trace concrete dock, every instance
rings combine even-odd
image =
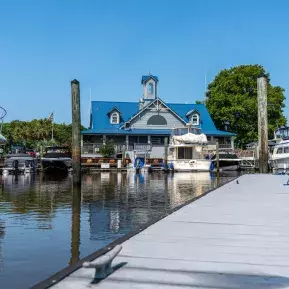
[[[238,180],[239,184],[235,180],[215,190],[203,197],[173,213],[122,243],[123,248],[112,264],[120,267],[105,279],[96,284],[92,284],[93,269],[80,268],[53,286],[52,289],[75,289],[98,288],[104,289],[153,288],[211,288],[261,288],[289,288],[289,186],[284,186],[289,176],[279,175],[255,175],[242,175]]]

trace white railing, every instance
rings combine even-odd
[[[125,144],[115,144],[115,151],[117,154],[126,151],[134,151],[132,150],[141,151],[150,151],[151,149],[151,145],[149,144],[139,144],[135,143],[133,144],[129,144],[128,146]],[[82,154],[98,154],[99,152],[99,150],[102,145],[102,143],[84,143],[82,147]]]
[[[138,151],[142,151],[146,152],[151,151],[151,144],[143,143],[144,144],[138,143],[134,143],[134,150]]]

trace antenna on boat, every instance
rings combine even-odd
[[[0,106],[0,134],[2,131],[3,124],[4,120],[5,115],[6,117],[7,112],[4,108]]]

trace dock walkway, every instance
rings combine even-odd
[[[146,288],[199,288],[204,289],[223,288],[270,289],[289,288],[289,186],[282,185],[288,181],[288,176],[268,175],[256,175],[243,175],[238,179],[239,185],[235,180],[201,198],[166,217],[123,243],[123,249],[113,261],[113,265],[123,264],[119,269],[102,281],[96,284],[91,283],[94,270],[82,268],[76,271],[52,287],[54,289],[83,289],[90,288],[111,289]]]

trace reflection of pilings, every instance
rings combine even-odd
[[[165,174],[164,177],[164,189],[165,187],[164,194],[165,210],[166,211],[168,211],[166,210],[171,208],[168,208],[168,203],[167,200],[169,194],[168,191],[168,174]]]
[[[71,258],[69,263],[70,265],[76,263],[80,258],[80,253],[79,249],[80,245],[80,232],[81,216],[80,218],[81,212],[81,193],[80,188],[78,189],[74,188],[73,191],[72,210],[72,214],[71,235]]]

